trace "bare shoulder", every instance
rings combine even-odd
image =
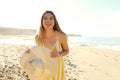
[[[60,41],[67,41],[67,35],[63,33],[57,32],[57,35]]]
[[[69,51],[67,39],[68,36],[66,34],[58,32],[58,35],[59,41],[62,47],[63,53],[67,54]],[[64,51],[65,51],[65,52],[64,53]]]
[[[35,35],[35,40],[38,40],[38,35]]]
[[[38,35],[39,34],[35,35],[35,38],[39,37],[38,36]]]
[[[40,37],[37,35],[36,34],[35,39],[36,45],[42,45],[42,41]]]

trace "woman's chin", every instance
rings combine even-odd
[[[46,26],[46,28],[53,28],[53,26]]]

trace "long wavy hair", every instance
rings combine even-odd
[[[38,44],[42,42],[44,36],[45,30],[44,26],[43,25],[43,18],[46,13],[49,13],[53,15],[54,19],[54,23],[53,30],[57,31],[66,35],[61,29],[56,18],[55,14],[51,11],[45,11],[42,16],[41,19],[41,24],[38,32],[36,37],[35,38],[35,39]]]

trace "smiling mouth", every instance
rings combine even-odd
[[[44,24],[47,26],[51,26],[53,24]]]

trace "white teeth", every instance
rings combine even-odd
[[[45,24],[48,25],[52,25],[50,24]]]
[[[50,26],[52,24],[47,24],[45,25]]]

